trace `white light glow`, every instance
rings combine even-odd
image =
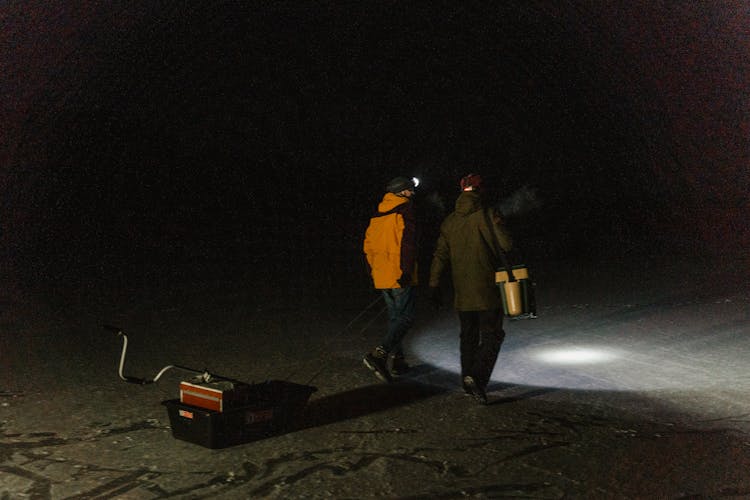
[[[509,321],[504,324],[506,335],[491,375],[490,392],[510,390],[510,386],[615,392],[640,392],[663,391],[671,397],[684,390],[692,405],[697,390],[720,403],[712,411],[738,404],[738,414],[748,413],[739,407],[750,403],[737,397],[750,392],[750,335],[745,335],[748,325],[747,290],[716,288],[716,294],[692,295],[692,291],[677,289],[677,282],[654,280],[654,289],[644,290],[634,284],[634,288],[604,287],[596,273],[585,276],[597,292],[582,309],[562,301],[551,303],[540,317],[532,321]],[[421,309],[420,319],[405,340],[405,348],[422,370],[417,378],[426,383],[461,390],[460,320],[453,311],[445,308],[437,313]],[[554,301],[565,296],[570,284],[561,282],[558,288],[546,290],[547,300]],[[675,268],[667,268],[660,277],[671,279]],[[632,306],[634,297],[639,297],[638,307]],[[584,293],[587,289],[579,288],[575,293]],[[714,283],[713,279],[701,282]]]
[[[532,356],[540,361],[553,364],[575,365],[576,364],[593,364],[607,362],[615,359],[618,357],[615,353],[601,349],[591,348],[576,347],[572,348],[556,348],[539,351]]]
[[[630,344],[627,350],[591,342],[584,342],[587,338],[570,336],[564,340],[557,338],[531,338],[520,335],[507,335],[499,355],[492,376],[492,382],[529,386],[565,388],[591,390],[629,390],[652,389],[685,385],[686,377],[674,378],[661,376],[658,372],[665,368],[663,360],[655,365],[650,357],[641,353]],[[434,384],[445,383],[449,385],[456,382],[449,376],[441,379],[439,374],[455,374],[454,378],[461,373],[460,342],[454,325],[447,327],[436,326],[437,321],[428,328],[416,332],[406,339],[407,349],[426,364],[439,369],[436,374],[428,375],[424,378]],[[635,363],[638,367],[637,371],[633,369]]]
[[[418,178],[414,177],[412,179],[415,188],[418,187],[420,182]]]

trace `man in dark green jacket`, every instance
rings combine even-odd
[[[484,207],[480,196],[481,178],[478,174],[469,174],[461,180],[461,192],[455,204],[455,210],[443,221],[430,269],[429,285],[433,299],[438,299],[440,278],[445,268],[450,266],[455,294],[454,307],[458,312],[460,323],[460,346],[463,389],[483,404],[487,403],[486,390],[505,335],[502,326],[503,314],[500,290],[495,282],[495,272],[500,259],[498,244],[505,252],[511,249],[511,239],[503,229],[500,217],[493,209]]]

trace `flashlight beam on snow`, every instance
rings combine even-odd
[[[532,356],[542,362],[553,364],[573,365],[580,364],[593,364],[611,361],[618,357],[615,353],[601,349],[577,347],[571,348],[556,348],[539,351]]]

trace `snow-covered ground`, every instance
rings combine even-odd
[[[538,319],[505,322],[507,337],[493,375],[489,405],[482,408],[461,393],[458,377],[458,323],[453,310],[434,311],[420,302],[419,319],[406,345],[413,372],[393,385],[380,384],[361,364],[361,355],[379,340],[385,318],[377,294],[356,282],[342,283],[301,275],[272,286],[260,276],[184,280],[131,289],[113,289],[98,281],[33,293],[20,288],[8,295],[2,318],[3,383],[0,396],[0,498],[454,498],[459,497],[608,498],[750,497],[750,366],[750,269],[746,258],[707,259],[642,259],[601,263],[541,263],[532,267],[538,288]],[[155,385],[126,384],[116,376],[122,340],[100,326],[106,322],[123,327],[131,340],[124,372],[150,378],[163,366],[174,362],[250,382],[278,379],[317,386],[296,431],[220,450],[207,449],[172,437],[163,400],[177,397],[177,385],[184,375],[172,369]]]

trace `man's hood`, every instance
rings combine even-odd
[[[466,216],[481,209],[481,200],[479,194],[473,191],[465,191],[460,194],[455,203],[455,212],[459,215]]]
[[[378,210],[380,213],[384,213],[388,212],[398,206],[407,202],[408,198],[404,197],[396,196],[398,195],[389,192],[388,194],[387,192],[378,206]]]

